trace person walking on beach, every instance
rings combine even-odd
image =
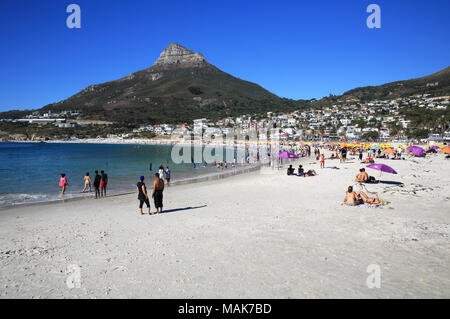
[[[91,192],[92,191],[91,186],[91,179],[89,175],[89,172],[87,172],[84,177],[84,187],[82,191],[84,193],[87,188],[88,186],[89,188],[89,192]]]
[[[99,175],[97,169],[95,172],[94,182],[93,182],[95,193],[95,197],[96,199],[100,197],[100,189],[101,176]]]
[[[151,215],[150,209],[150,205],[147,191],[146,186],[144,182],[144,176],[140,176],[140,180],[137,184],[138,195],[138,199],[140,202],[139,207],[140,211],[140,215],[144,215],[143,212],[143,204],[145,203],[147,207],[149,215]]]
[[[154,200],[154,204],[156,209],[156,214],[162,213],[163,205],[163,199],[164,181],[160,178],[159,173],[155,173],[155,179],[153,185],[153,191],[152,196]]]
[[[65,193],[66,187],[68,184],[66,176],[64,173],[61,173],[61,175],[59,183],[59,188],[60,186],[62,190],[61,191],[61,195],[64,195]]]
[[[323,168],[324,168],[325,160],[324,154],[322,152],[320,155],[320,167]]]
[[[165,174],[165,178],[167,182],[167,185],[170,186],[171,172],[168,166],[166,166],[166,169],[164,173]]]
[[[101,177],[100,186],[101,196],[107,197],[106,196],[106,192],[108,180],[108,177],[106,173],[102,170],[101,173]]]

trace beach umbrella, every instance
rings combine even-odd
[[[447,154],[449,154],[450,152],[450,147],[446,147],[442,149],[442,153],[443,152]]]
[[[438,150],[441,148],[438,146],[431,146],[430,149]]]
[[[396,151],[394,149],[388,148],[390,149],[384,149],[383,152],[386,153],[392,154],[396,154]]]
[[[397,174],[397,173],[394,169],[387,165],[383,164],[370,164],[365,167],[373,169],[381,171],[380,172],[380,179],[381,177],[382,172],[384,172],[393,174]]]
[[[371,149],[382,149],[382,147],[378,146],[375,146],[371,147]]]
[[[436,153],[438,152],[434,149],[430,149],[426,151],[427,154],[432,153]]]
[[[414,154],[417,157],[421,157],[425,155],[425,150],[423,148],[416,146],[411,146],[407,148],[407,150]]]
[[[300,158],[296,155],[292,153],[286,152],[281,152],[277,154],[277,157],[281,158],[292,159],[296,159]]]

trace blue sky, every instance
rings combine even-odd
[[[208,61],[226,72],[243,79],[255,82],[282,97],[298,99],[320,98],[331,93],[340,94],[355,87],[378,84],[427,75],[450,65],[450,18],[450,0],[396,0],[282,1],[234,1],[189,1],[59,0],[50,1],[18,0],[1,0],[0,5],[0,111],[12,109],[37,108],[67,98],[89,85],[113,80],[151,66],[165,47],[171,42],[177,42],[192,50],[203,53]],[[66,6],[76,2],[81,8],[81,29],[68,29],[66,25]],[[374,2],[381,7],[382,29],[368,29],[366,7]]]

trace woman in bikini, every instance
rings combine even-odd
[[[381,200],[379,198],[377,193],[373,193],[376,195],[376,199],[375,197],[371,198],[366,194],[363,192],[361,191],[357,193],[357,196],[364,202],[362,203],[373,204],[379,205],[381,204]]]
[[[87,188],[88,186],[89,188],[89,192],[93,191],[91,189],[91,179],[89,175],[89,173],[88,171],[84,177],[84,187],[82,191],[84,193]]]

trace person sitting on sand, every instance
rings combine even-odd
[[[304,174],[304,170],[302,166],[303,165],[299,165],[298,172],[297,176],[303,176]]]
[[[358,195],[353,191],[353,187],[351,186],[349,186],[345,196],[344,203],[344,204],[352,206],[356,206],[360,204],[362,204],[363,201],[359,199],[358,200]]]
[[[293,175],[294,175],[294,171],[295,171],[292,166],[291,164],[287,170],[287,175],[290,175],[288,176]]]
[[[363,183],[367,182],[367,181],[369,177],[367,173],[365,172],[365,168],[361,168],[360,171],[361,172],[357,175],[355,180],[354,181],[359,183]]]
[[[361,191],[357,193],[357,197],[361,199],[364,202],[362,203],[373,204],[377,204],[377,205],[381,204],[381,200],[379,198],[377,193],[375,193],[376,197],[377,198],[373,197],[373,198],[370,197],[362,191]]]

